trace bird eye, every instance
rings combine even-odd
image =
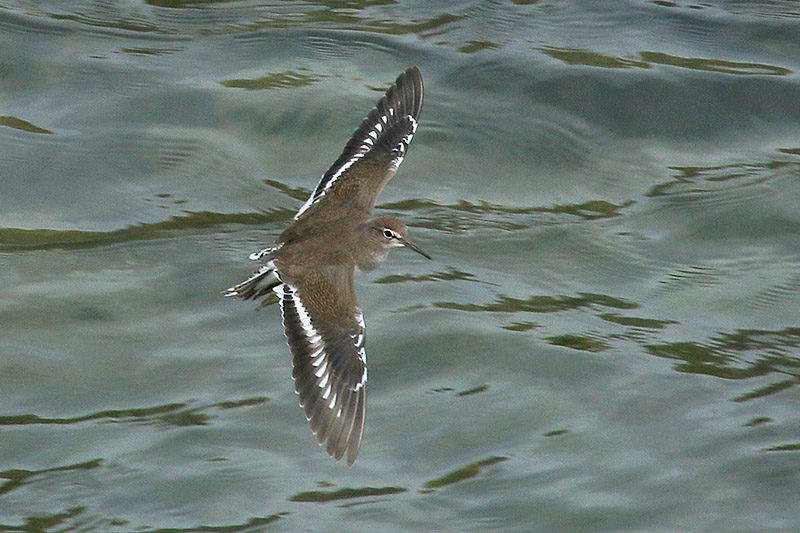
[[[388,239],[390,239],[394,237],[394,232],[390,229],[387,228],[383,230],[383,235]]]

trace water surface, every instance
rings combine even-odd
[[[0,2],[0,345],[0,529],[18,531],[788,531],[798,529],[800,358],[800,105],[800,12],[795,2],[345,2],[75,2]],[[380,198],[377,214],[401,216],[434,262],[400,251],[356,284],[369,331],[370,385],[366,433],[354,468],[333,462],[316,444],[298,407],[278,310],[224,299],[220,292],[249,274],[248,254],[267,245],[281,232],[358,123],[397,75],[410,65],[419,65],[426,82],[426,107],[409,155]]]

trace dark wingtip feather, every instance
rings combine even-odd
[[[417,67],[411,67],[399,75],[394,83],[353,133],[351,137],[339,159],[330,169],[333,170],[351,157],[355,153],[364,149],[366,139],[383,117],[385,128],[378,137],[376,144],[386,144],[384,137],[393,130],[398,129],[398,123],[404,122],[405,117],[411,116],[415,121],[419,120],[423,102],[424,90],[422,76]]]
[[[357,395],[358,401],[354,415],[354,422],[347,446],[347,464],[352,467],[358,455],[363,435],[364,430],[366,403],[366,395],[363,388]]]
[[[420,71],[415,65],[409,68],[397,78],[395,85],[397,92],[401,94],[404,102],[405,115],[410,115],[418,120],[422,107],[424,92],[424,88],[422,76]]]

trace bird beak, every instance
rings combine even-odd
[[[406,238],[402,241],[404,246],[418,253],[428,259],[433,260],[431,256],[425,252],[411,240]]]

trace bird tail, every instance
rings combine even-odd
[[[261,266],[247,279],[236,285],[225,290],[225,297],[238,297],[246,300],[259,298],[272,295],[275,288],[282,283],[279,278],[276,271],[276,267],[273,261],[269,260],[268,262]],[[272,253],[274,249],[270,248],[249,255],[251,260],[258,260]],[[266,301],[261,306],[274,302]]]

